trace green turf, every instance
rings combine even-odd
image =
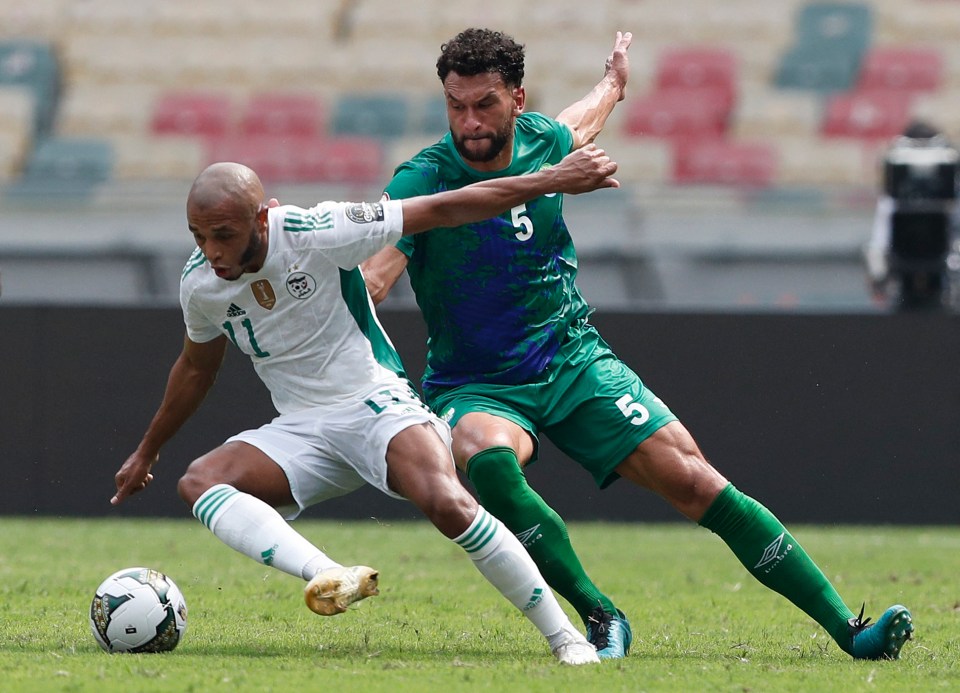
[[[918,633],[897,662],[856,662],[844,655],[809,618],[753,581],[716,537],[691,525],[571,524],[571,535],[594,579],[613,597],[634,623],[634,651],[626,660],[577,669],[557,665],[537,632],[477,574],[463,552],[424,523],[300,521],[297,527],[341,562],[370,564],[381,570],[381,595],[335,618],[316,617],[302,605],[301,581],[259,565],[223,546],[203,527],[191,520],[61,520],[0,518],[0,691],[25,691],[198,691],[386,691],[605,691],[960,691],[960,530],[952,528],[793,527],[793,532],[829,575],[852,608],[864,601],[874,618],[889,604],[902,602],[912,609]],[[131,565],[146,565],[167,572],[180,586],[189,604],[188,631],[176,652],[159,655],[108,655],[99,650],[89,631],[87,614],[93,591],[106,574]]]

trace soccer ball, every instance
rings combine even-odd
[[[171,578],[155,570],[134,566],[117,572],[105,579],[97,589],[90,608],[90,626],[94,637],[101,648],[110,653],[123,652],[158,652],[171,651],[176,647],[186,629],[187,606],[182,593]]]

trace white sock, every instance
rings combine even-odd
[[[275,509],[252,495],[241,492],[229,485],[220,484],[212,487],[198,498],[192,509],[193,514],[225,544],[260,563],[271,566],[296,577],[309,580],[320,570],[341,565],[332,560],[292,528]]]
[[[537,627],[548,640],[552,649],[562,642],[568,640],[571,634],[580,634],[572,625],[533,561],[515,536],[496,518],[480,507],[474,520],[464,533],[452,540],[465,550],[480,572],[492,584]]]

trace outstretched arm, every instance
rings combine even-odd
[[[632,34],[617,32],[614,48],[606,61],[603,78],[587,95],[565,109],[555,119],[567,125],[573,133],[574,149],[593,142],[602,129],[617,102],[623,99],[629,71],[629,63],[627,51],[632,41]]]
[[[515,206],[541,195],[555,192],[576,194],[606,187],[619,187],[618,181],[610,177],[616,172],[616,164],[600,149],[593,144],[570,153],[555,166],[531,174],[487,180],[456,190],[403,199],[404,236],[439,227],[453,227],[493,217]],[[383,249],[364,262],[361,267],[367,288],[375,304],[380,303],[387,295],[406,268],[408,260],[403,252],[392,246]]]
[[[196,343],[185,337],[183,350],[171,369],[163,399],[136,451],[128,457],[115,476],[116,492],[110,503],[116,505],[123,501],[126,497],[144,489],[152,479],[151,468],[157,461],[161,447],[172,437],[197,409],[214,382],[225,354],[226,337],[221,337],[205,343]]]
[[[466,186],[460,189],[403,199],[403,234],[407,235],[439,227],[454,227],[494,217],[517,205],[545,194],[554,193],[578,194],[602,188],[619,187],[619,182],[611,176],[616,172],[617,166],[602,149],[590,145],[566,155],[558,164],[531,174],[491,179]]]

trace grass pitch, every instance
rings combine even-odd
[[[960,530],[952,528],[792,527],[793,533],[830,577],[851,607],[867,602],[867,614],[876,617],[890,604],[902,602],[912,610],[918,633],[897,662],[851,661],[807,616],[754,581],[716,537],[691,525],[571,524],[571,536],[593,578],[631,618],[635,637],[632,654],[625,660],[578,668],[558,666],[538,632],[479,575],[463,552],[425,523],[299,521],[296,527],[343,564],[369,564],[381,570],[381,594],[334,618],[316,617],[302,603],[302,582],[236,554],[193,520],[0,519],[0,689],[8,693],[42,691],[150,692],[155,691],[350,691],[404,693],[408,691],[835,691],[960,691]],[[113,571],[138,564],[167,572],[183,590],[189,609],[187,633],[175,652],[157,655],[106,655],[95,643],[88,628],[88,605],[99,582]]]

